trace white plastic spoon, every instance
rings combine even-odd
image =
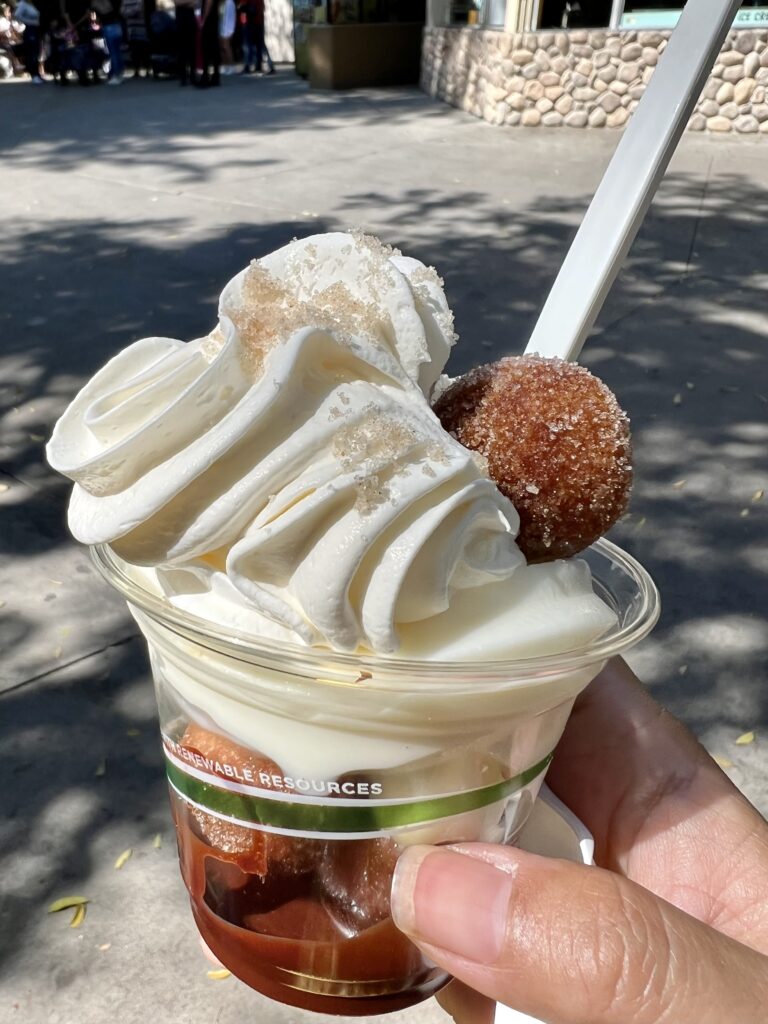
[[[544,305],[525,352],[576,360],[641,224],[740,5],[741,0],[689,0],[643,96],[618,145]]]

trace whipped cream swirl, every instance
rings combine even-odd
[[[363,236],[334,233],[299,240],[252,264],[226,285],[220,300],[218,324],[209,336],[186,343],[169,338],[145,338],[118,354],[82,389],[56,426],[47,450],[50,464],[76,482],[69,510],[70,530],[84,544],[109,543],[126,562],[154,567],[165,590],[216,594],[259,613],[305,643],[389,653],[399,649],[398,629],[444,613],[454,592],[508,578],[525,561],[515,543],[518,516],[468,451],[443,430],[426,400],[445,363],[453,341],[452,317],[436,272]]]

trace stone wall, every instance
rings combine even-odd
[[[666,45],[671,32],[590,30],[548,31],[520,34],[453,28],[427,28],[423,35],[421,85],[427,93],[495,124],[556,127],[622,127],[636,107]],[[768,134],[768,31],[731,31],[689,123],[691,130]]]

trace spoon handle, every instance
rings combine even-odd
[[[525,350],[527,354],[533,353],[576,360],[641,224],[740,5],[741,0],[689,0],[643,96],[618,145],[562,265]]]

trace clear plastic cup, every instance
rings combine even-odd
[[[501,662],[445,663],[350,655],[265,641],[188,615],[151,590],[106,547],[92,549],[98,569],[125,597],[149,645],[181,865],[195,920],[204,940],[223,964],[248,985],[284,1003],[326,1013],[369,1015],[403,1008],[431,996],[448,978],[395,928],[389,913],[389,886],[398,853],[409,844],[481,840],[514,844],[532,807],[575,699],[610,657],[625,651],[649,632],[659,615],[658,594],[649,576],[636,561],[608,541],[600,541],[583,555],[592,571],[595,590],[617,614],[617,625],[599,640],[566,654]]]

